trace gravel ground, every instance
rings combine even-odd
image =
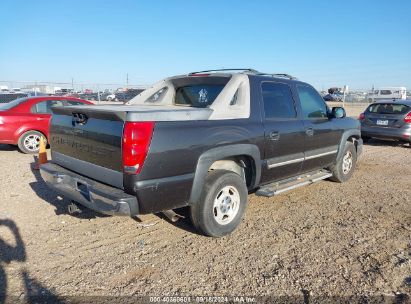
[[[59,197],[45,186],[37,171],[33,170],[33,156],[22,154],[11,146],[0,145],[0,186],[0,304],[5,293],[8,300],[25,299],[33,295],[43,295],[63,297],[77,296],[174,295],[269,295],[294,297],[302,301],[336,296],[346,299],[354,294],[369,297],[393,297],[403,303],[410,300],[411,286],[411,149],[404,145],[372,141],[365,148],[353,178],[344,184],[325,181],[271,198],[264,198],[250,195],[246,215],[240,227],[232,235],[217,240],[197,235],[186,218],[173,225],[162,216],[148,215],[135,218],[101,216],[87,209],[75,216],[67,214],[68,201]]]

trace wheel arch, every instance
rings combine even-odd
[[[41,133],[46,139],[48,142],[48,137],[46,132],[45,131],[40,129],[41,128],[32,128],[26,127],[24,128],[19,128],[16,133],[17,143],[20,140],[21,136],[30,131],[33,131]]]
[[[211,149],[203,153],[199,158],[197,165],[189,200],[189,204],[195,204],[200,198],[207,175],[210,170],[215,170],[222,169],[238,173],[243,176],[247,184],[248,189],[253,189],[259,184],[261,176],[261,161],[260,150],[256,145],[250,144],[236,144],[234,145],[219,147]]]
[[[360,130],[354,129],[350,130],[348,130],[344,132],[341,138],[338,151],[337,160],[341,157],[344,151],[344,147],[346,142],[349,141],[353,143],[355,146],[358,153],[359,151],[359,143],[361,140],[361,134]]]

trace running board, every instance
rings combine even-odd
[[[311,184],[328,178],[333,175],[328,171],[322,170],[321,171],[317,171],[310,173],[304,174],[297,177],[269,184],[264,186],[257,190],[255,194],[258,196],[272,197],[273,196],[293,189]]]

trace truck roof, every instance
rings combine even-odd
[[[211,74],[216,75],[224,75],[241,74],[245,74],[259,76],[264,76],[278,78],[284,78],[292,80],[297,80],[297,78],[288,74],[284,73],[270,73],[260,72],[254,69],[250,68],[235,68],[231,69],[223,69],[207,70],[195,72],[192,72],[185,76],[207,76]]]

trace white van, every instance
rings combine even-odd
[[[406,88],[404,87],[382,87],[382,88],[375,90],[372,93],[368,94],[368,100],[369,102],[373,102],[374,100],[385,99],[400,99],[405,100],[406,98]]]

